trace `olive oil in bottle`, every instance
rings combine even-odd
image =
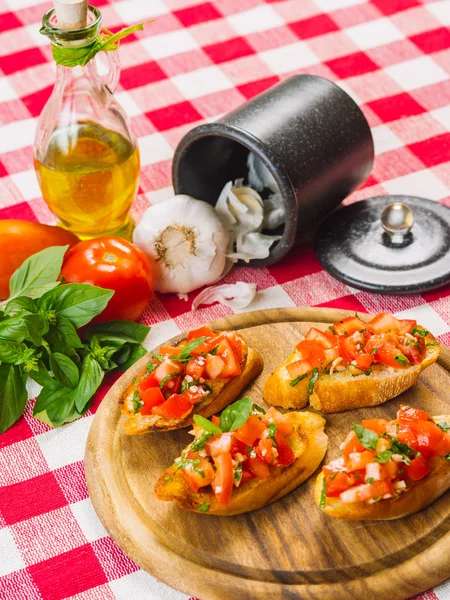
[[[35,166],[43,197],[50,209],[61,220],[61,225],[83,238],[95,237],[106,234],[125,235],[130,225],[128,213],[137,190],[140,165],[138,148],[120,134],[93,122],[83,122],[73,124],[66,128],[58,128],[53,133],[42,161],[35,159]]]

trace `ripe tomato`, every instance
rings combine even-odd
[[[223,504],[227,504],[230,499],[233,487],[233,467],[231,454],[227,453],[222,453],[213,459],[216,467],[216,473],[212,485],[214,493],[219,503]]]
[[[188,470],[183,469],[181,473],[184,479],[194,492],[197,493],[200,487],[204,487],[213,482],[215,475],[213,467],[207,459],[201,457],[195,456],[194,459],[200,461],[195,466],[196,470],[192,469]]]
[[[9,280],[14,271],[30,256],[46,248],[53,246],[73,246],[79,242],[78,237],[69,231],[56,226],[43,225],[39,223],[26,221],[5,219],[0,221],[0,299],[7,298],[9,294]]]
[[[152,409],[152,414],[158,415],[167,418],[183,418],[189,414],[192,410],[193,405],[182,395],[173,394],[163,404],[156,406]]]
[[[384,313],[380,313],[372,319],[369,323],[370,329],[376,333],[386,333],[390,331],[398,331],[401,326],[400,321],[392,315]]]
[[[66,253],[61,273],[68,282],[87,283],[116,291],[102,313],[94,318],[93,322],[101,322],[115,319],[132,321],[138,319],[151,300],[153,278],[150,264],[143,252],[125,240],[112,236],[83,241],[77,244]]]
[[[362,427],[373,431],[379,435],[379,436],[386,432],[386,427],[387,421],[384,419],[366,419],[361,422]]]
[[[375,454],[370,450],[363,450],[362,452],[358,452],[350,453],[345,461],[345,465],[349,472],[364,470],[369,463],[373,462]]]
[[[263,417],[262,422],[267,426],[271,423],[275,424],[277,428],[277,433],[281,434],[283,437],[287,437],[291,435],[294,431],[294,426],[292,422],[283,414],[273,407],[271,407]]]
[[[152,414],[152,409],[156,406],[163,404],[165,400],[163,395],[159,387],[150,387],[141,393],[140,396],[144,404],[140,410],[141,415],[148,415]]]
[[[235,377],[241,373],[241,367],[231,344],[228,338],[224,338],[220,343],[217,352],[217,356],[221,357],[225,364],[220,374],[222,378],[231,377]]]
[[[215,334],[209,327],[205,326],[200,327],[200,328],[193,330],[190,331],[187,338],[187,341],[198,338],[203,337],[213,337]]]
[[[296,348],[300,354],[299,359],[309,359],[314,367],[319,367],[324,360],[325,356],[324,350],[320,344],[314,341],[302,340],[297,344]]]
[[[286,366],[289,376],[293,379],[304,376],[305,375],[313,370],[313,365],[311,361],[307,359],[303,360],[299,360],[294,362],[287,365]]]
[[[367,328],[367,324],[355,316],[356,317],[349,317],[335,323],[334,323],[333,327],[338,335],[350,335],[358,331],[363,330]]]
[[[365,449],[359,441],[354,431],[349,432],[349,433],[340,447],[343,453],[343,455],[346,459],[352,453],[359,452],[363,452]]]
[[[337,343],[337,339],[335,335],[331,336],[325,335],[325,333],[313,327],[306,333],[305,340],[314,341],[321,345],[324,349],[328,349],[333,348]]]
[[[392,482],[389,480],[380,480],[370,484],[364,484],[353,487],[341,493],[339,497],[342,503],[353,503],[367,501],[376,497],[382,497],[386,494],[392,493]]]
[[[294,462],[295,458],[295,455],[293,450],[287,441],[277,431],[275,434],[276,448],[278,453],[277,460],[277,464],[283,466],[287,466]]]
[[[255,415],[250,415],[245,423],[239,428],[234,432],[235,437],[249,446],[253,446],[254,442],[260,437],[266,428],[264,423]]]

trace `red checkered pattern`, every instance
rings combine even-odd
[[[152,203],[161,202],[172,194],[170,170],[173,151],[181,138],[192,126],[219,116],[293,73],[313,73],[336,81],[360,104],[373,130],[377,156],[371,177],[347,202],[387,193],[416,194],[450,205],[450,0],[217,0],[211,3],[200,0],[91,0],[103,11],[104,23],[114,31],[123,26],[151,18],[156,21],[123,42],[121,83],[116,95],[129,114],[140,143],[142,166],[140,191],[133,208],[136,219]],[[84,444],[96,408],[112,382],[111,378],[99,393],[93,408],[84,418],[55,431],[31,417],[32,399],[24,416],[0,438],[0,600],[107,600],[121,599],[182,600],[187,597],[154,580],[123,555],[98,522],[89,499],[83,469]],[[45,0],[0,0],[0,218],[14,218],[51,223],[55,220],[42,200],[33,169],[32,148],[37,118],[51,91],[55,75],[48,41],[39,34],[40,18],[52,3]],[[323,271],[310,247],[294,251],[281,263],[265,269],[236,268],[225,280],[255,282],[259,290],[251,309],[307,305],[336,307],[366,312],[387,311],[414,318],[434,332],[442,342],[450,345],[450,287],[414,296],[386,297],[350,289]],[[217,305],[190,312],[194,294],[185,302],[172,295],[155,297],[143,318],[153,327],[146,344],[149,348],[188,328],[231,313],[228,308]],[[420,596],[421,600],[450,599],[450,583]]]

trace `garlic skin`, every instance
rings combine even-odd
[[[216,282],[224,273],[226,266],[226,253],[229,237],[227,230],[214,208],[209,204],[186,195],[177,195],[168,200],[149,207],[143,215],[134,232],[133,243],[145,253],[152,263],[155,290],[164,293],[175,292],[181,294],[186,294],[200,287]]]
[[[217,286],[209,287],[200,292],[191,305],[193,310],[204,304],[208,305],[216,302],[229,307],[233,310],[247,307],[253,300],[257,292],[256,284],[244,282],[237,282],[234,284],[225,284]]]

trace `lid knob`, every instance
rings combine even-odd
[[[412,228],[414,224],[414,216],[412,210],[407,205],[400,202],[396,202],[386,206],[382,212],[381,217],[381,224],[383,229],[390,237],[391,243],[396,244],[401,244],[406,236]]]

